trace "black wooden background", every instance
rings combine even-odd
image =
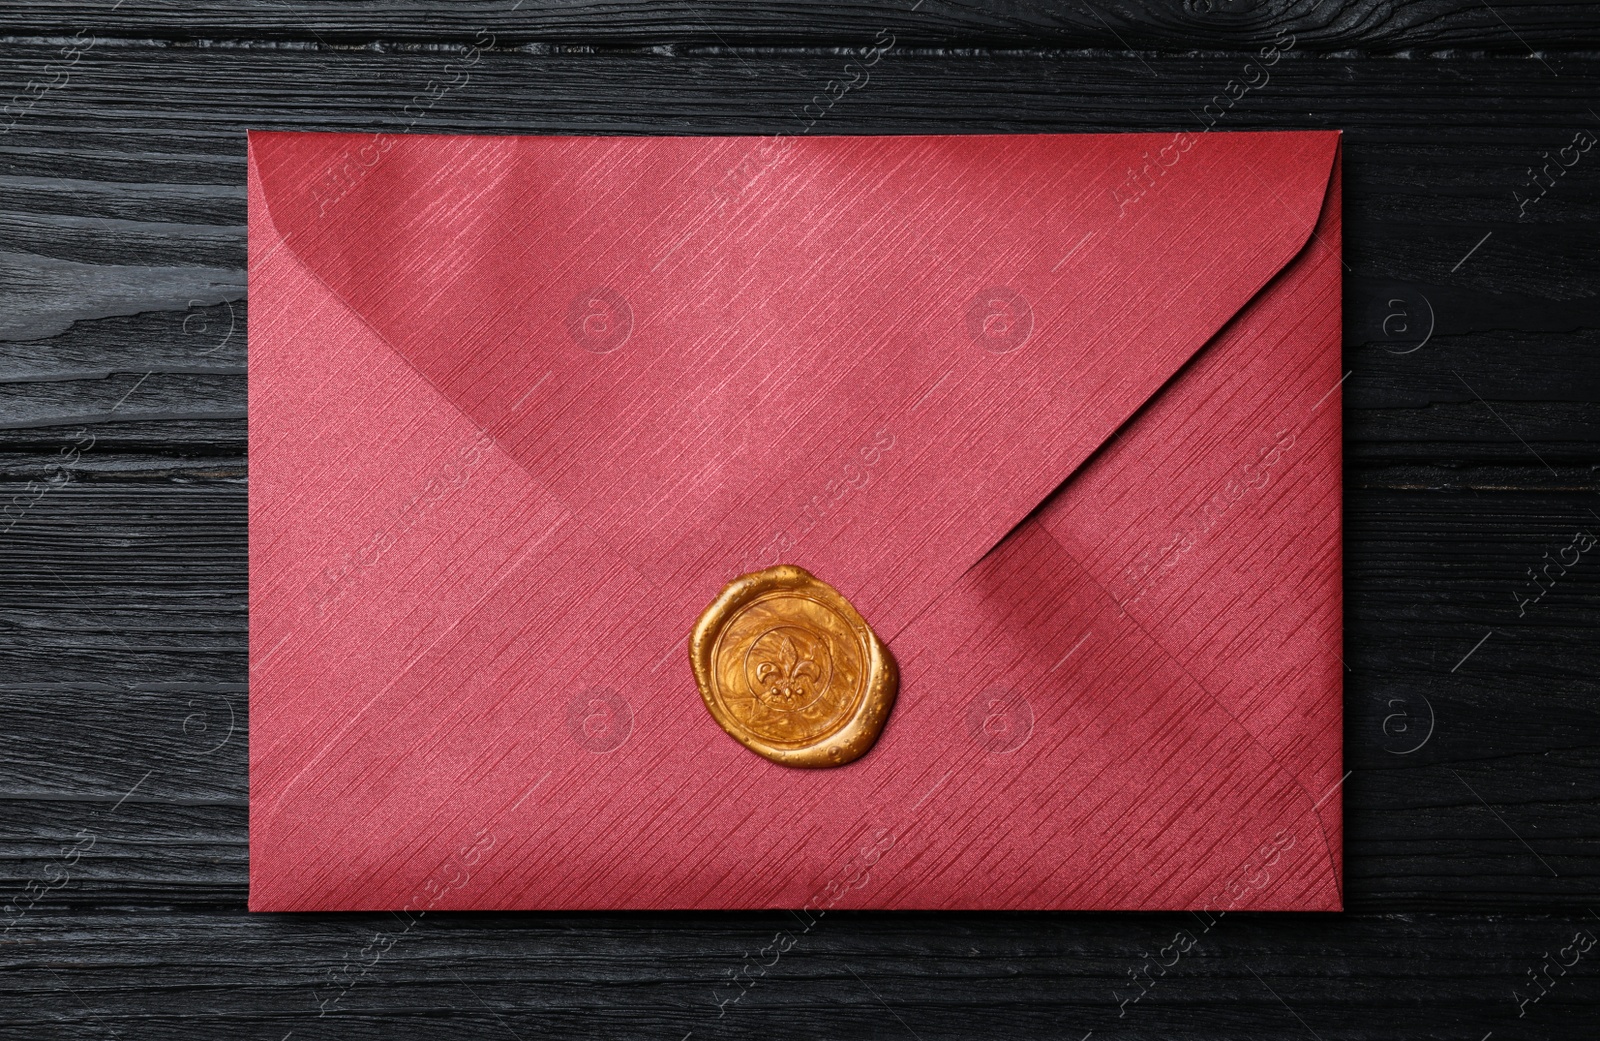
[[[1600,805],[1600,545],[1571,560],[1600,523],[1600,151],[1559,150],[1600,131],[1600,6],[1580,0],[1077,0],[1062,2],[490,2],[5,0],[0,9],[0,233],[0,930],[0,1038],[864,1037],[1508,1039],[1600,1037]],[[889,46],[869,80],[831,105],[812,133],[1169,130],[1199,127],[1197,112],[1275,35],[1289,53],[1219,121],[1219,128],[1340,128],[1346,130],[1347,913],[1336,915],[832,914],[742,992],[728,983],[789,919],[777,913],[429,915],[409,931],[388,915],[247,915],[245,128],[524,133],[780,133],[800,130],[799,110],[863,48]],[[1180,928],[1198,941],[1164,976],[1145,967]],[[465,80],[438,94],[475,45],[483,52]]]

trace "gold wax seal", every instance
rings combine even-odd
[[[882,729],[897,694],[897,671],[887,648],[851,604],[838,591],[797,566],[781,565],[742,576],[725,587],[698,619],[689,638],[689,655],[700,693],[713,719],[731,736],[756,754],[789,767],[830,767],[852,762],[870,750]]]

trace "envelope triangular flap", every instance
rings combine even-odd
[[[1070,475],[1300,250],[1316,222],[1339,136],[1330,132],[1215,134],[744,138],[473,137],[251,134],[251,152],[283,242],[445,396],[570,506],[613,548],[669,586],[710,593],[731,575],[785,560],[803,565],[843,590],[888,637]]]

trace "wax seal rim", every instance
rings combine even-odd
[[[837,590],[799,566],[782,564],[740,576],[723,588],[697,619],[688,640],[688,656],[703,701],[712,718],[726,733],[755,754],[780,765],[802,768],[825,768],[845,765],[860,758],[874,746],[896,699],[899,672],[886,646],[852,604]],[[754,733],[724,707],[715,689],[715,658],[719,636],[747,605],[771,593],[795,593],[819,602],[838,615],[859,638],[865,659],[865,688],[848,717],[816,742],[797,747],[786,747]]]

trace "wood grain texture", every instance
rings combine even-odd
[[[1600,153],[1589,153],[1525,209],[1527,172],[1585,128],[1600,134],[1596,7],[1580,3],[1229,3],[905,4],[472,4],[260,3],[98,5],[14,3],[0,18],[0,97],[33,99],[0,142],[0,542],[0,826],[2,1037],[134,1037],[779,1036],[1293,1038],[1578,1038],[1600,1024],[1599,952],[1567,970],[1541,968],[1582,928],[1599,929],[1600,821],[1600,559],[1585,557],[1532,606],[1529,575],[1583,528],[1600,534]],[[742,994],[727,981],[789,922],[772,914],[428,916],[410,930],[389,916],[246,916],[244,128],[438,132],[795,133],[798,112],[881,27],[897,39],[864,86],[831,106],[815,133],[1180,129],[1241,70],[1242,53],[1283,28],[1301,42],[1226,115],[1227,128],[1336,127],[1346,130],[1347,903],[1345,916],[1230,916],[1208,929],[1188,915],[851,915],[829,916]],[[404,113],[483,28],[498,46],[417,120]],[[1199,942],[1135,1003],[1131,976],[1182,928]],[[43,97],[28,91],[79,28],[97,41]],[[1427,344],[1391,317],[1433,315]]]
[[[1497,0],[1493,7],[1471,0],[1061,0],[883,0],[847,5],[825,0],[800,0],[758,5],[725,0],[612,2],[539,0],[464,0],[444,10],[418,1],[377,4],[355,0],[226,0],[200,8],[181,0],[152,0],[115,8],[85,0],[22,0],[9,6],[0,27],[16,35],[70,35],[85,28],[107,36],[177,40],[267,39],[339,46],[385,42],[421,44],[470,41],[490,33],[501,47],[630,47],[839,46],[871,41],[883,30],[911,45],[940,47],[1217,49],[1253,51],[1280,30],[1293,33],[1314,50],[1473,47],[1519,53],[1592,47],[1600,37],[1600,12],[1582,0]]]
[[[1574,922],[1545,916],[1226,917],[1208,922],[1196,916],[839,914],[824,918],[741,992],[725,981],[779,932],[800,928],[786,915],[429,915],[410,926],[389,916],[148,914],[86,909],[35,916],[14,929],[1,956],[13,1002],[0,1039],[122,1034],[155,1039],[203,1035],[259,1039],[558,1037],[774,1038],[1157,1037],[1189,1041],[1197,1038],[1414,1037],[1418,1038],[1579,1037],[1592,1009],[1593,967],[1582,959],[1537,1002],[1518,1007],[1512,981],[1521,980],[1520,997],[1537,993],[1526,977],[1572,941]],[[1194,944],[1164,975],[1156,972],[1141,1001],[1128,975],[1182,930]],[[1356,1002],[1372,1031],[1350,1022]],[[127,987],[131,967],[143,986]]]

